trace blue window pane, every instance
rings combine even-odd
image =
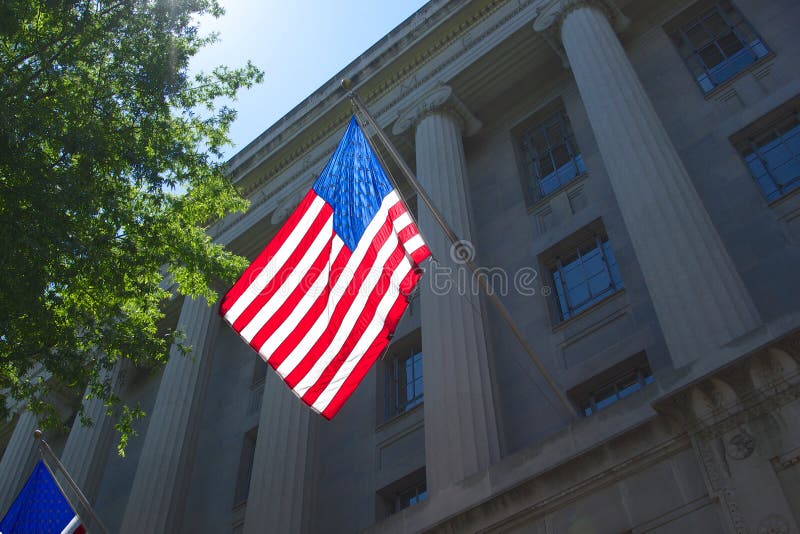
[[[575,158],[575,162],[577,171],[577,174],[582,174],[586,172],[583,160],[582,155],[578,154]]]
[[[772,201],[793,190],[800,187],[800,125],[795,115],[790,115],[778,124],[766,131],[766,135],[762,134],[757,144],[753,144],[744,151],[742,156],[750,172],[767,200]]]
[[[720,84],[730,79],[769,53],[769,49],[755,33],[737,10],[730,3],[720,3],[707,11],[677,32],[675,38],[682,56],[687,63],[698,84],[704,93],[708,93]]]
[[[540,179],[539,184],[542,196],[546,196],[554,191],[559,188],[560,184],[557,174],[554,172]]]
[[[762,146],[760,152],[762,157],[765,161],[768,168],[773,170],[792,159],[792,154],[783,143],[781,138],[777,138]]]
[[[769,50],[761,40],[757,39],[749,44],[750,48],[757,58],[761,58],[765,56],[769,53]]]
[[[582,252],[562,263],[561,268],[552,270],[553,279],[562,319],[567,319],[584,310],[622,287],[622,282],[613,255],[607,242],[603,242],[602,251],[596,246]]]
[[[800,124],[783,134],[784,141],[788,148],[795,157],[800,156]]]
[[[755,153],[751,153],[745,156],[745,161],[751,173],[754,177],[758,177],[768,173],[762,162]]]
[[[619,400],[627,397],[654,381],[651,371],[647,367],[641,369],[633,370],[629,372],[617,379],[613,383],[604,386],[591,393],[586,400],[581,403],[581,409],[585,416],[590,415],[595,412],[603,409],[613,404]]]
[[[793,159],[788,161],[784,164],[774,169],[773,174],[774,179],[780,187],[784,187],[790,184],[799,178],[800,178],[800,161]]]

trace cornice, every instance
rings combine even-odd
[[[400,135],[410,128],[414,127],[428,115],[440,113],[452,115],[459,124],[463,136],[469,136],[474,134],[481,128],[482,124],[453,92],[452,87],[445,85],[441,85],[424,94],[418,99],[410,104],[405,110],[401,112],[392,129],[393,134]]]
[[[299,140],[300,135],[312,131],[296,147],[263,170],[256,171],[261,175],[239,191],[250,199],[251,205],[247,213],[229,216],[210,227],[209,233],[223,243],[228,243],[244,232],[245,227],[234,231],[234,227],[247,219],[255,221],[265,216],[311,182],[310,170],[321,165],[328,154],[322,144],[343,128],[352,112],[338,91],[338,82],[330,81],[296,109],[303,109],[307,112],[278,131],[269,130],[258,139],[271,138],[252,150],[245,160],[236,156],[228,163],[233,167],[230,172],[235,181],[251,173],[273,154]],[[468,52],[477,48],[491,36],[499,31],[524,10],[531,9],[536,0],[486,0],[473,12],[465,16],[463,20],[429,45],[414,51],[411,59],[384,79],[365,76],[392,68],[375,59],[362,71],[355,70],[362,63],[358,59],[336,76],[349,76],[357,82],[357,88],[366,102],[373,105],[373,114],[385,123],[393,121],[392,112],[399,103],[422,88],[435,82],[442,71],[451,66]],[[423,75],[419,70],[461,40],[461,49],[438,62]],[[506,7],[506,12],[476,36],[470,31],[502,9]],[[384,53],[392,56],[385,63],[396,62],[409,57],[399,56],[393,46]],[[296,114],[293,110],[275,125],[285,124]],[[421,38],[415,32],[413,39]],[[274,178],[281,176],[278,184]],[[286,173],[294,167],[295,171]]]

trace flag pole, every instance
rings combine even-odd
[[[93,528],[86,530],[90,532],[95,531],[95,526],[103,534],[108,534],[108,530],[104,526],[86,497],[58,458],[53,452],[48,443],[43,439],[41,430],[37,429],[33,431],[33,437],[38,443],[39,449],[46,466],[52,470],[47,462],[52,461],[55,466],[62,472],[69,486],[77,496],[80,503],[85,510],[91,516]],[[59,482],[55,476],[52,477],[55,483],[60,486]],[[65,497],[66,495],[62,488],[60,488]]]
[[[555,382],[531,347],[514,321],[506,307],[497,295],[491,290],[485,276],[479,276],[478,267],[472,262],[464,245],[433,203],[401,155],[376,122],[359,96],[351,89],[352,85],[350,80],[346,78],[341,81],[342,87],[356,109],[362,113],[383,144],[405,175],[409,183],[426,206],[453,246],[457,254],[478,281],[480,287],[488,299],[494,306],[508,326],[522,347],[527,353],[543,377],[568,413],[572,416],[577,415],[575,408]]]

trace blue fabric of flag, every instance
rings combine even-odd
[[[354,251],[366,228],[380,208],[382,200],[393,188],[376,155],[353,117],[350,121],[344,135],[335,152],[312,187],[334,210],[334,230],[350,250]]]
[[[70,522],[75,517],[75,513],[58,487],[50,472],[40,459],[36,465],[32,474],[0,523],[0,534],[41,534],[60,533]]]

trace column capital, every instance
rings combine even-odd
[[[621,12],[614,0],[540,0],[533,23],[533,29],[537,32],[552,32],[559,34],[563,21],[570,12],[583,7],[593,7],[602,11],[608,18],[617,33],[623,31],[630,25],[630,19]]]
[[[447,85],[439,85],[421,96],[402,111],[393,126],[392,131],[393,135],[399,135],[418,123],[429,114],[442,113],[452,115],[458,122],[463,136],[469,136],[475,134],[483,125],[454,93],[451,87]]]

